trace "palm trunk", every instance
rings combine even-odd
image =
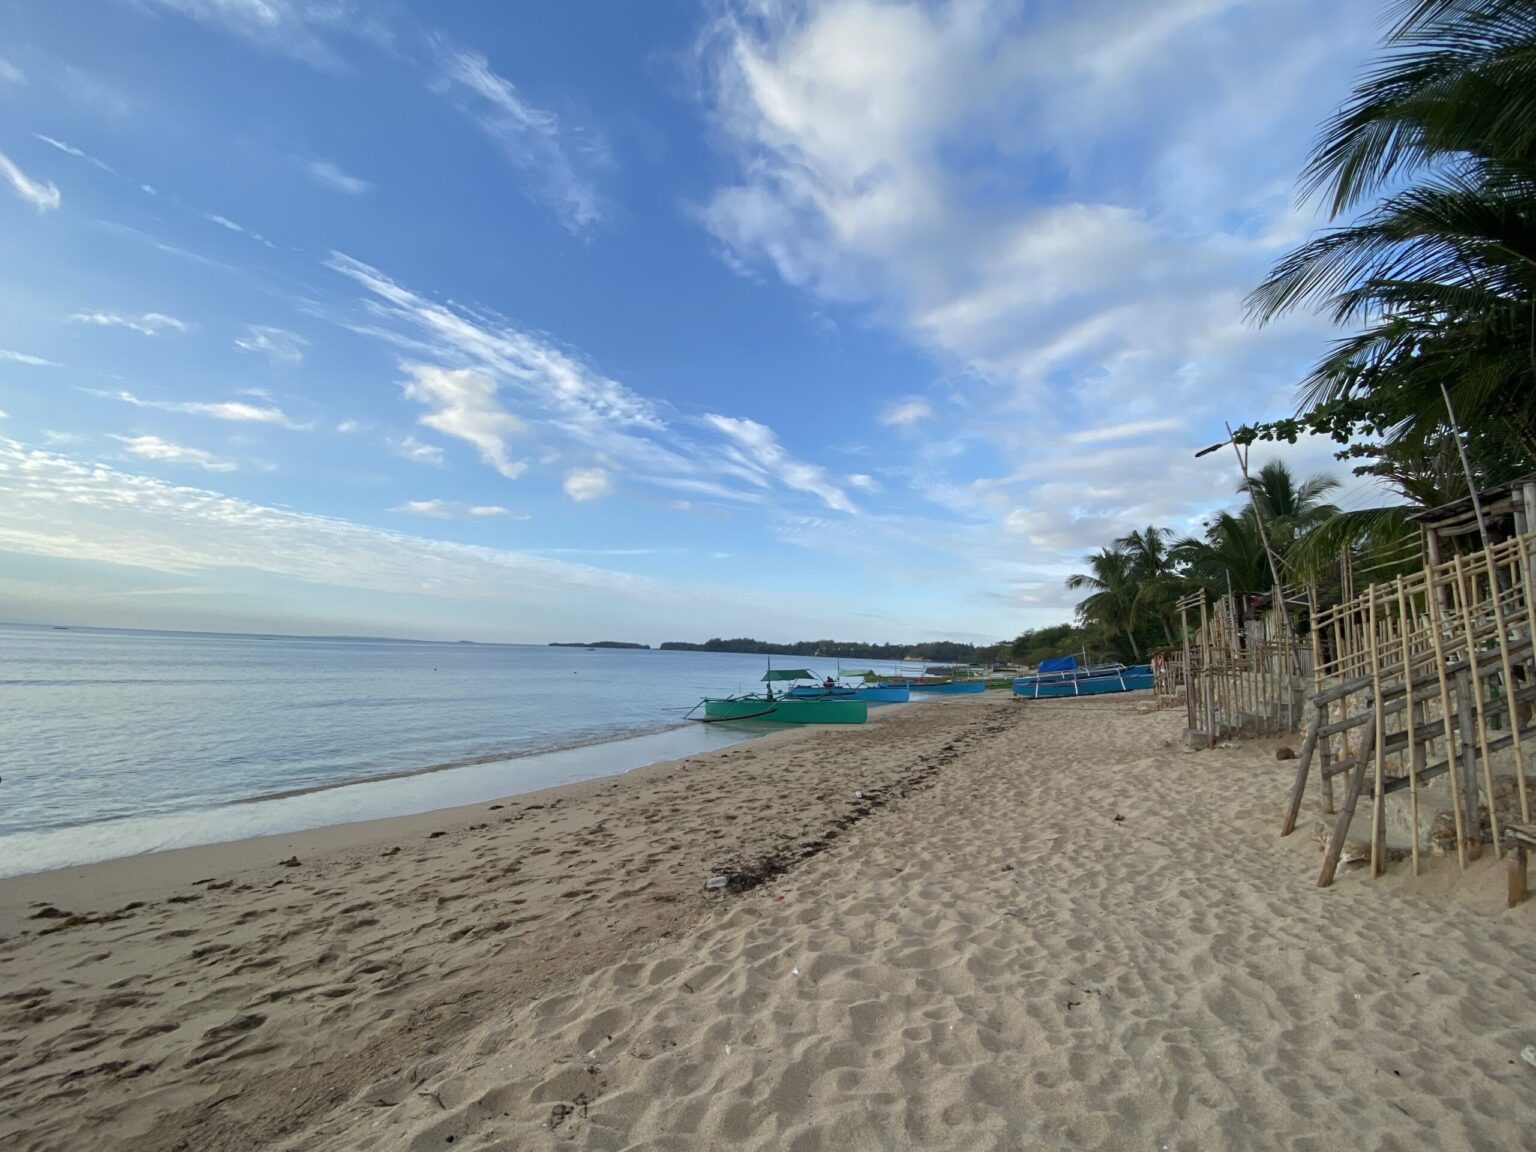
[[[1139,648],[1136,642],[1133,630],[1127,625],[1124,630],[1130,645],[1134,662],[1139,662]]]

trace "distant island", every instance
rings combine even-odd
[[[749,638],[713,638],[703,643],[670,641],[659,644],[659,650],[795,655],[811,657],[892,661],[917,661],[948,664],[991,663],[1006,658],[1009,642],[983,646],[951,641],[935,641],[906,644],[851,642],[827,640],[780,643],[764,642]]]
[[[596,641],[594,642],[551,642],[548,646],[557,647],[623,649],[650,650],[650,645],[641,643],[612,641]]]

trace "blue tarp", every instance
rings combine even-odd
[[[1077,668],[1076,656],[1066,656],[1041,661],[1038,667],[1039,673],[1071,671]]]

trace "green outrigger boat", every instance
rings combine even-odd
[[[865,700],[839,697],[798,698],[785,692],[774,692],[774,682],[816,679],[807,669],[770,670],[761,678],[767,685],[764,691],[719,698],[703,698],[704,715],[696,718],[704,722],[756,719],[780,723],[811,724],[861,724],[867,722],[868,704]]]

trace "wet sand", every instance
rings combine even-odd
[[[1190,754],[1174,744],[1182,715],[1144,712],[1136,699],[1016,703],[992,694],[884,711],[869,726],[792,732],[692,759],[495,804],[200,849],[0,882],[0,1144],[21,1149],[1058,1148],[1483,1149],[1521,1146],[1536,1121],[1536,1071],[1518,1053],[1536,1040],[1536,905],[1504,910],[1502,874],[1490,858],[1466,874],[1441,859],[1416,883],[1401,865],[1382,882],[1353,871],[1326,892],[1314,887],[1318,856],[1311,836],[1275,837],[1290,772],[1266,744]],[[716,873],[734,877],[722,899],[702,887]]]

